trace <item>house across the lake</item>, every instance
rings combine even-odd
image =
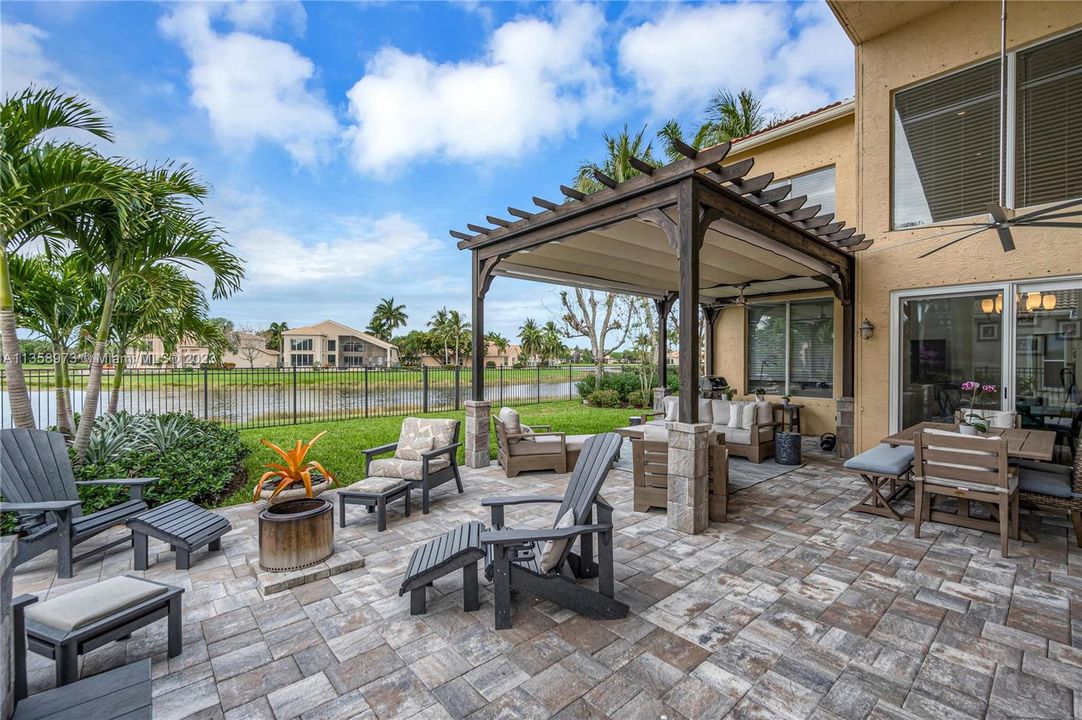
[[[242,368],[275,368],[281,366],[281,352],[266,347],[266,339],[258,333],[240,332],[237,336],[236,348],[223,353],[220,358],[215,356],[207,346],[190,337],[183,338],[173,352],[167,352],[163,340],[155,336],[149,336],[142,339],[140,348],[134,348],[128,352],[127,367],[134,369],[146,369],[155,368],[170,369],[199,368],[208,365]]]
[[[373,367],[391,367],[399,365],[399,352],[397,346],[364,332],[329,319],[309,326],[288,329],[282,333],[283,339],[284,365],[297,367],[346,368]]]

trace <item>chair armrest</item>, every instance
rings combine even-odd
[[[454,451],[463,444],[460,441],[444,447],[420,453],[423,459],[431,459],[441,455],[450,453]]]
[[[481,533],[480,539],[483,544],[508,545],[546,540],[560,540],[573,538],[582,535],[613,530],[611,524],[592,524],[590,525],[578,525],[565,528],[550,528],[534,530],[513,529],[503,530],[490,530]]]
[[[76,500],[69,501],[47,501],[27,503],[16,503],[6,502],[0,503],[0,512],[34,512],[38,513],[51,512],[69,512],[74,508],[79,506],[80,502]]]
[[[658,410],[646,412],[640,413],[641,417],[649,417],[664,416],[666,412]]]
[[[527,504],[544,503],[560,503],[564,500],[562,496],[547,496],[532,495],[528,496],[496,496],[484,498],[480,501],[482,506],[497,506]]]
[[[545,429],[542,431],[552,431],[552,424],[528,424],[529,427],[534,430],[541,429]]]
[[[398,443],[397,442],[390,443],[372,448],[362,450],[362,453],[366,456],[370,456],[382,454],[396,450]]]
[[[75,485],[96,486],[115,485],[138,486],[145,486],[157,482],[160,478],[154,477],[152,478],[134,478],[112,479],[104,479],[80,481],[75,481]]]
[[[508,439],[521,439],[548,436],[566,437],[566,433],[562,431],[545,431],[543,432],[509,434],[507,435]]]

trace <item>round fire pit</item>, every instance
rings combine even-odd
[[[333,504],[324,498],[306,498],[279,503],[266,508],[259,513],[259,562],[261,569],[276,572],[295,570],[315,565],[327,559],[333,552]]]

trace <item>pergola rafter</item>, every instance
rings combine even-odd
[[[701,150],[676,142],[673,146],[685,158],[659,167],[634,156],[628,163],[642,174],[621,182],[596,168],[590,173],[603,189],[589,194],[561,184],[562,204],[533,196],[538,213],[507,207],[513,220],[486,215],[490,227],[467,224],[472,234],[451,230],[461,249],[470,250],[473,260],[473,398],[483,399],[484,297],[495,274],[636,295],[653,299],[661,328],[675,302],[680,306],[680,385],[690,390],[681,395],[680,418],[687,423],[697,419],[698,353],[698,312],[711,319],[735,292],[752,289],[747,298],[828,289],[842,302],[843,394],[852,394],[852,314],[854,254],[872,243],[817,205],[806,206],[807,196],[790,197],[791,186],[771,188],[773,173],[747,177],[755,164],[752,158],[724,165],[729,143]],[[663,331],[659,337],[659,363],[664,363],[666,344]],[[713,349],[708,341],[707,368],[712,367]]]

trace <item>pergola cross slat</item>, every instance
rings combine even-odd
[[[699,362],[698,314],[713,319],[726,300],[746,290],[749,303],[762,296],[828,290],[840,300],[842,316],[837,324],[843,335],[842,395],[852,394],[853,298],[854,253],[872,244],[816,205],[805,207],[807,196],[789,197],[791,186],[768,188],[775,178],[771,172],[746,179],[755,162],[750,158],[722,166],[731,144],[702,149],[673,145],[685,158],[658,168],[636,157],[628,163],[642,174],[620,182],[597,168],[590,173],[604,188],[590,194],[562,185],[559,192],[570,201],[559,204],[534,196],[533,202],[541,211],[534,213],[507,207],[515,222],[488,215],[492,228],[467,224],[475,236],[451,230],[460,247],[472,253],[473,398],[484,398],[484,299],[493,278],[498,275],[636,295],[653,299],[663,329],[665,315],[678,303],[680,319],[680,421],[697,422]],[[659,365],[666,361],[666,343],[663,331],[658,338]],[[708,362],[714,355],[708,342]],[[708,341],[714,335],[708,323]]]

